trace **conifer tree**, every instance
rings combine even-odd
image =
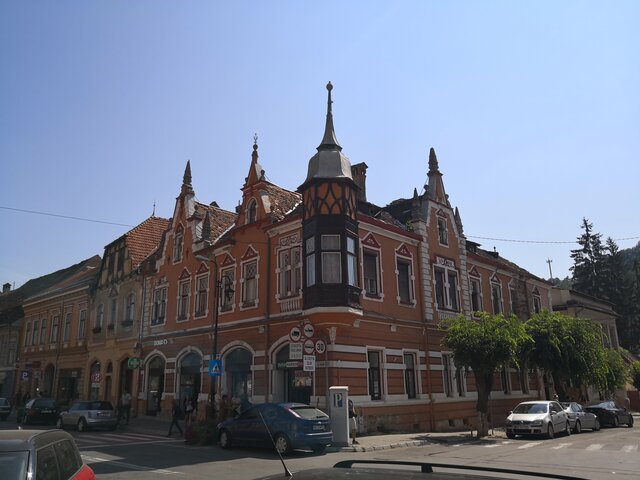
[[[574,263],[570,270],[573,272],[573,288],[585,294],[600,298],[604,297],[605,271],[606,268],[604,250],[601,239],[601,233],[593,233],[593,224],[589,222],[586,218],[583,218],[582,225],[583,232],[577,241],[580,247],[571,251],[571,257]]]

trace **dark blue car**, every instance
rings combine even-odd
[[[294,449],[307,448],[311,449],[315,452],[323,452],[332,440],[332,434],[329,416],[317,408],[305,404],[295,403],[284,403],[278,404],[266,403],[253,406],[234,418],[226,420],[218,425],[218,432],[221,448],[229,448],[236,445],[241,445],[273,448],[272,436],[278,451],[282,454],[287,454]]]

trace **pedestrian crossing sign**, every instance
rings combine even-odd
[[[221,376],[222,366],[221,360],[219,359],[211,359],[209,363],[209,375],[213,377],[220,376]]]

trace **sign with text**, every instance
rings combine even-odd
[[[304,371],[313,372],[315,371],[315,356],[313,355],[304,355],[303,360],[303,369]]]
[[[321,354],[325,353],[326,349],[326,343],[322,340],[317,340],[315,344],[315,349],[316,353]]]
[[[303,344],[299,342],[293,343],[295,342],[291,342],[289,345],[289,359],[294,360],[302,360],[303,358]]]

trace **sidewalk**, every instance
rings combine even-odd
[[[395,448],[433,444],[454,444],[479,440],[475,436],[471,437],[469,431],[459,432],[400,433],[362,436],[357,438],[357,444],[344,447],[335,447],[331,446],[327,448],[327,452],[362,452]],[[117,431],[153,435],[167,435],[169,428],[170,420],[151,416],[138,416],[130,419],[129,425],[119,427]],[[499,439],[506,438],[503,429],[495,429],[493,436],[486,437],[486,439]],[[184,422],[180,421],[181,426],[184,431]]]

